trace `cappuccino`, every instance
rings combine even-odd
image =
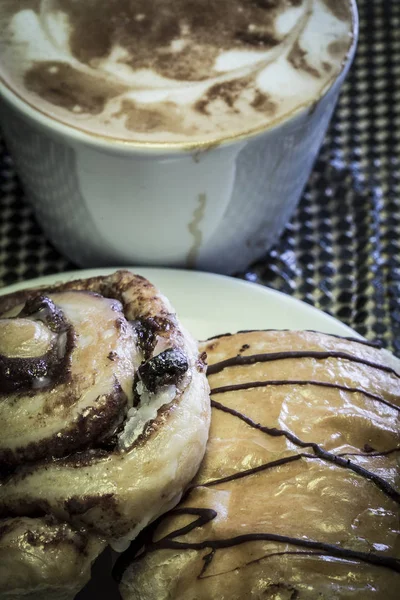
[[[342,70],[353,43],[355,11],[353,0],[25,0],[2,0],[0,8],[0,80],[28,104],[55,120],[93,135],[139,143],[172,143],[215,142],[271,127],[300,108],[313,105],[330,86]]]

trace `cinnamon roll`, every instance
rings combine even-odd
[[[36,518],[21,518],[6,519],[0,522],[0,599],[5,600],[14,600],[21,598],[32,600],[68,600],[74,597],[90,578],[92,562],[104,547],[105,541],[83,529],[78,530],[66,523],[61,523],[52,517]]]
[[[399,519],[400,489],[399,465],[400,447],[400,360],[365,340],[347,339],[313,332],[265,331],[222,336],[208,341],[202,346],[208,355],[212,410],[210,437],[202,465],[180,505],[160,518],[142,533],[118,562],[115,570],[123,600],[213,600],[253,598],[259,600],[395,600],[399,597],[400,573]]]
[[[26,548],[26,531],[43,530],[48,539],[58,535],[59,528],[69,536],[69,547],[76,555],[81,544],[80,534],[93,541],[85,552],[92,560],[108,542],[117,550],[123,550],[143,527],[178,502],[185,487],[196,472],[203,456],[209,428],[210,407],[204,360],[194,340],[181,325],[168,301],[145,279],[124,270],[111,276],[75,281],[44,289],[28,290],[0,298],[0,421],[3,427],[0,442],[0,527],[5,526],[14,548]],[[58,551],[48,556],[58,560]],[[45,519],[53,519],[51,527]]]

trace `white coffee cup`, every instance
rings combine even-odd
[[[265,253],[277,239],[297,205],[322,143],[342,86],[355,53],[358,25],[355,15],[352,46],[341,71],[313,104],[301,107],[289,116],[267,128],[226,138],[217,143],[153,144],[136,144],[92,134],[64,124],[31,107],[0,80],[0,120],[5,138],[28,197],[34,208],[39,222],[50,239],[61,252],[80,266],[100,266],[116,264],[141,264],[185,267],[231,274],[242,269]]]

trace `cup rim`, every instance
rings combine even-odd
[[[199,152],[206,151],[215,147],[229,146],[235,143],[249,140],[274,130],[284,123],[293,119],[316,106],[320,101],[324,99],[335,85],[346,77],[354,60],[359,38],[359,14],[356,0],[349,0],[352,11],[352,43],[343,61],[342,67],[339,72],[328,80],[318,96],[317,100],[304,102],[288,113],[282,115],[271,122],[236,133],[198,141],[172,141],[160,142],[131,140],[120,138],[113,138],[100,134],[86,131],[50,116],[44,111],[25,100],[16,92],[0,77],[0,97],[18,110],[26,118],[48,131],[72,142],[80,142],[104,151],[118,151],[129,154],[146,153],[174,154],[184,152]]]

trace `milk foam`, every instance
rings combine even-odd
[[[352,43],[354,17],[350,0],[222,0],[211,5],[203,0],[197,0],[195,13],[191,0],[178,0],[170,5],[176,9],[177,15],[164,14],[162,0],[117,0],[106,4],[108,10],[114,5],[116,14],[104,14],[104,20],[97,21],[89,14],[90,6],[99,11],[106,5],[99,0],[84,3],[85,9],[79,10],[74,0],[6,0],[0,18],[0,76],[10,88],[34,107],[64,123],[98,135],[140,142],[185,142],[215,140],[269,125],[303,105],[312,104],[341,70]],[[213,25],[212,20],[226,13],[208,14],[205,8],[216,5],[215,11],[237,9],[237,15],[230,14],[225,30],[221,19]],[[90,34],[94,27],[99,27],[98,36]],[[79,44],[79,34],[86,42]],[[109,46],[98,47],[105,40]]]

